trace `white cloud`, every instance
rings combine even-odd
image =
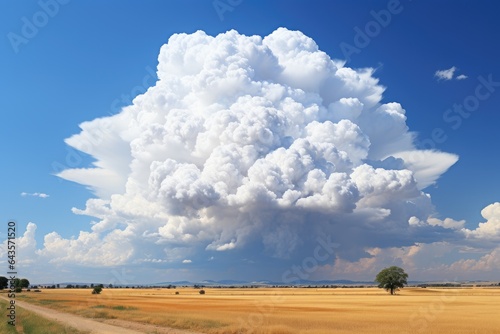
[[[465,220],[457,221],[453,219],[449,218],[446,218],[443,220],[431,217],[427,221],[430,225],[435,226],[441,226],[445,228],[450,229],[460,230],[464,228]]]
[[[46,198],[51,197],[48,194],[35,192],[36,193],[31,193],[23,192],[22,191],[21,196],[26,197],[31,197]]]
[[[441,224],[409,225],[411,216],[424,221],[434,213],[430,196],[422,191],[457,161],[458,157],[449,153],[417,150],[413,142],[414,137],[406,123],[406,112],[398,102],[382,103],[383,88],[373,76],[373,69],[351,69],[320,51],[314,41],[300,32],[281,28],[266,37],[240,35],[235,30],[213,37],[199,31],[193,34],[174,34],[160,50],[157,83],[118,114],[82,123],[81,132],[66,140],[69,145],[94,157],[97,161],[90,167],[63,171],[58,176],[89,186],[100,198],[87,200],[86,208],[72,211],[97,218],[90,232],[84,231],[72,238],[65,238],[55,232],[45,235],[43,247],[37,250],[37,256],[54,264],[78,263],[87,266],[131,265],[141,263],[174,267],[188,258],[195,263],[201,263],[218,251],[217,263],[234,255],[259,263],[260,257],[301,261],[303,254],[316,245],[318,236],[330,236],[332,241],[342,245],[338,250],[339,261],[357,261],[367,254],[364,249],[379,249],[412,245],[416,242],[435,242],[443,239]]]
[[[188,259],[186,259],[181,262],[184,264],[188,264],[192,263],[192,261]]]
[[[453,79],[454,74],[457,69],[454,65],[450,68],[445,70],[437,70],[434,75],[439,79],[437,80],[449,80]]]
[[[429,150],[414,150],[410,151],[403,151],[392,155],[397,158],[401,158],[404,162],[404,166],[409,170],[413,172],[419,189],[423,189],[435,183],[439,177],[443,174],[453,165],[457,162],[459,157],[457,155],[448,153]]]
[[[65,239],[55,232],[45,235],[44,240],[44,247],[36,252],[42,259],[46,259],[49,263],[60,264],[70,264],[77,263],[84,266],[114,266],[124,264],[130,258],[134,251],[127,239],[129,231],[114,230],[105,236],[101,237],[98,233],[81,231],[77,238]]]
[[[481,212],[481,214],[486,220],[485,222],[479,223],[479,226],[475,230],[465,229],[463,230],[467,237],[474,239],[485,240],[493,240],[500,241],[500,202],[496,202],[485,207]]]
[[[448,270],[453,270],[458,273],[462,272],[467,272],[473,275],[481,274],[486,272],[490,272],[492,273],[491,277],[496,280],[498,276],[498,268],[500,268],[500,247],[498,247],[489,252],[482,256],[478,259],[461,259],[457,261],[450,265]]]
[[[468,76],[464,74],[462,74],[455,76],[455,72],[457,71],[457,67],[453,66],[451,68],[444,70],[437,70],[434,75],[439,80],[444,80],[446,81],[454,79],[459,80],[463,80],[468,78]]]

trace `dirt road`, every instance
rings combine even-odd
[[[203,334],[195,332],[170,328],[161,327],[153,325],[143,324],[115,319],[100,321],[94,319],[90,319],[67,313],[61,312],[47,308],[16,300],[16,305],[26,310],[37,314],[48,319],[56,321],[83,331],[88,331],[93,334],[142,334],[146,333],[171,334]],[[1,298],[8,301],[8,299],[2,296]]]

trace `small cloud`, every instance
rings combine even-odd
[[[46,198],[51,197],[47,194],[43,193],[36,193],[38,192],[32,193],[23,192],[22,191],[21,196],[26,197],[33,197]]]
[[[182,263],[187,264],[192,263],[192,261],[188,259],[186,259],[182,261]]]
[[[437,80],[450,80],[453,78],[454,74],[454,72],[458,69],[454,66],[449,69],[445,70],[438,70],[435,72],[435,76],[439,79]]]
[[[161,259],[143,259],[142,262],[157,263],[165,263],[168,261]]]
[[[454,77],[457,67],[453,66],[451,68],[444,70],[438,70],[434,73],[436,78],[437,76],[438,80],[443,80],[448,81],[454,79],[459,80],[463,80],[468,78],[468,76],[464,74],[460,74],[460,75]]]

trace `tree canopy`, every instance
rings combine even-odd
[[[28,279],[24,278],[21,278],[19,282],[19,286],[22,288],[28,288],[30,285],[30,283]]]
[[[23,288],[27,288],[31,285],[30,284],[29,280],[25,278],[19,279],[20,278],[15,278],[10,284],[12,285],[11,288],[17,288],[21,289]],[[8,277],[0,276],[0,290],[2,290],[9,287],[9,281]]]
[[[403,288],[407,283],[408,274],[401,268],[396,266],[391,266],[380,271],[377,275],[375,279],[376,282],[379,283],[378,287],[383,288],[387,291],[391,291],[390,292],[392,296],[398,288]]]
[[[100,286],[95,286],[93,289],[92,294],[100,294],[102,290],[102,287]]]
[[[2,276],[0,276],[0,290],[4,290],[3,289],[8,287],[8,279],[6,277]]]

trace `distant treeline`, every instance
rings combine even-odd
[[[373,285],[303,285],[207,285],[193,284],[195,285],[182,285],[181,288],[186,288],[203,289],[207,288],[218,289],[246,289],[269,288],[312,288],[317,289],[326,288],[331,289],[340,288],[344,289],[349,288],[373,288],[377,286]],[[157,285],[153,286],[149,285],[116,285],[110,284],[106,286],[103,284],[55,284],[53,285],[36,285],[31,287],[35,288],[54,289],[58,288],[75,289],[91,289],[95,287],[108,288],[108,289],[115,288],[148,289],[175,289],[178,287],[174,285]],[[482,284],[456,283],[424,283],[422,284],[408,285],[408,287],[431,288],[449,288],[486,287],[493,287],[500,286],[500,283]]]
[[[453,287],[460,287],[464,288],[469,287],[491,287],[500,286],[500,283],[482,284],[472,284],[452,283],[428,283],[424,284],[419,284],[415,286],[418,287],[424,288],[431,287],[444,287],[448,288]]]

